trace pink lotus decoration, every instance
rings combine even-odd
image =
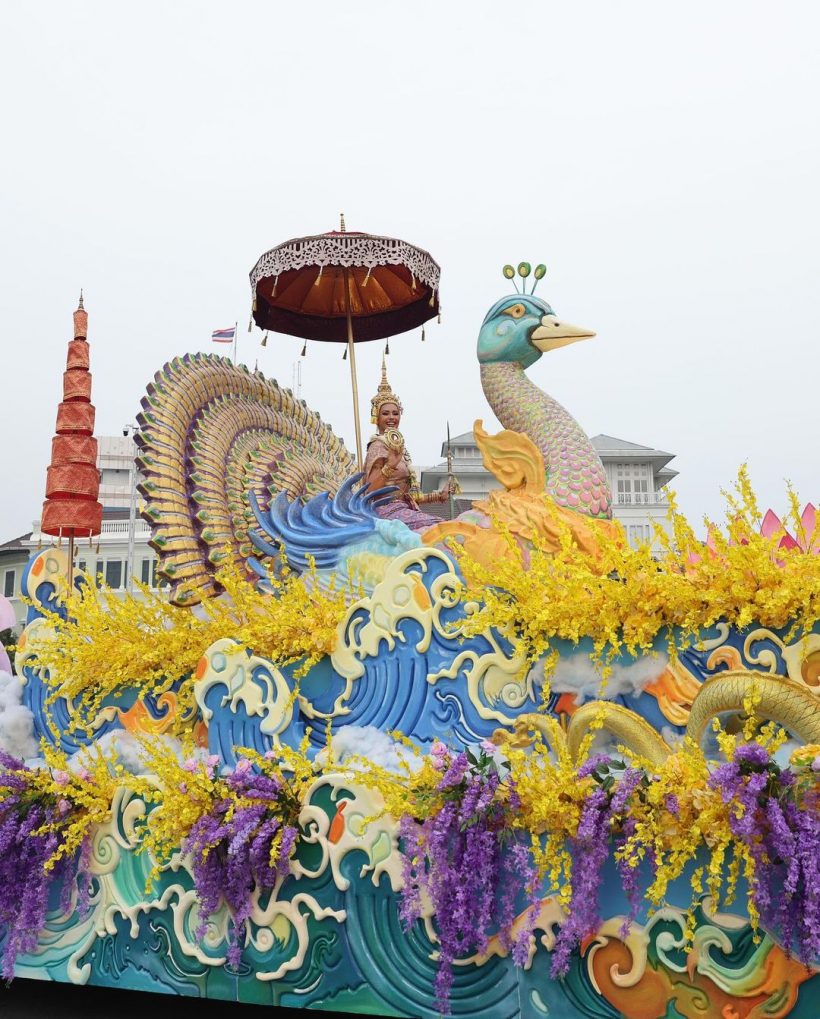
[[[787,532],[784,525],[778,516],[770,509],[766,512],[761,525],[761,534],[765,537],[770,538],[782,533],[778,547],[790,550],[799,548],[808,554],[820,554],[820,531],[818,527],[817,508],[811,503],[807,503],[801,515],[796,538]]]
[[[776,513],[769,508],[761,521],[760,534],[766,538],[774,538],[780,535],[778,547],[788,550],[799,549],[808,554],[820,554],[820,530],[817,509],[812,503],[807,503],[801,514],[797,530],[797,537],[792,536]],[[705,546],[711,556],[715,557],[719,554],[715,530],[710,526],[707,530]],[[701,556],[691,552],[687,560],[693,564],[700,561]],[[748,544],[748,538],[740,537],[739,544],[744,545]],[[737,544],[731,537],[728,542],[731,545]],[[775,560],[781,565],[781,560]]]
[[[15,612],[10,602],[4,596],[0,596],[0,631],[11,628],[16,627],[16,617]]]

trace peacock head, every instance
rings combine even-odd
[[[498,300],[488,312],[479,333],[477,348],[478,361],[482,364],[509,362],[517,363],[526,369],[538,360],[544,352],[595,336],[594,332],[585,328],[572,325],[559,318],[547,302],[531,294],[518,293]]]

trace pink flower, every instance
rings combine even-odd
[[[235,773],[239,775],[243,775],[248,773],[251,768],[251,762],[246,759],[242,759],[237,762],[235,769]]]
[[[814,772],[820,772],[820,754],[813,759],[811,766],[811,770]]]
[[[91,773],[85,768],[81,767],[77,773],[78,777],[83,781],[90,781],[92,777]]]
[[[489,740],[481,740],[480,747],[485,753],[490,755],[494,754],[497,749],[496,745]]]
[[[278,757],[277,753],[272,749],[270,749],[264,753],[264,758],[268,760],[274,760]]]
[[[449,766],[451,756],[449,751],[445,745],[439,741],[434,741],[430,749],[431,762],[434,768],[439,771],[445,771]]]
[[[218,767],[220,763],[220,757],[217,755],[209,755],[206,760],[206,764],[209,769],[214,769]]]
[[[187,758],[183,764],[183,768],[190,773],[195,773],[197,769],[198,763],[194,758]]]
[[[63,770],[55,770],[53,773],[53,779],[58,786],[64,787],[69,783],[70,777],[69,773]]]
[[[178,786],[180,792],[184,793],[183,794],[187,793],[188,789],[187,785],[185,782],[181,782]]]
[[[72,806],[69,800],[64,798],[60,798],[57,802],[57,809],[60,815],[63,816],[70,812]]]

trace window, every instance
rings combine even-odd
[[[644,543],[651,543],[652,531],[651,525],[638,524],[628,526],[628,538],[630,546],[635,548]]]
[[[617,485],[617,501],[622,504],[648,504],[651,500],[650,492],[651,472],[649,464],[628,464],[620,463],[616,465]]]
[[[5,572],[4,578],[3,593],[6,598],[10,598],[14,596],[16,579],[16,571],[12,569]]]
[[[143,559],[141,563],[141,582],[146,585],[156,589],[157,583],[157,559]]]
[[[123,564],[121,560],[108,560],[105,565],[105,581],[108,586],[113,589],[120,589],[123,585]]]

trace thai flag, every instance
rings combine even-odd
[[[235,337],[236,327],[235,326],[229,328],[217,329],[212,332],[212,341],[218,343],[232,343]]]

